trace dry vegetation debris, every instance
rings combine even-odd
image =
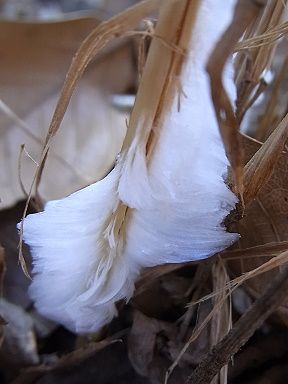
[[[80,46],[69,70],[46,138],[40,135],[43,150],[37,141],[38,168],[26,202],[1,212],[0,239],[2,246],[0,254],[0,280],[4,295],[0,308],[1,369],[3,381],[16,384],[43,383],[129,383],[191,383],[195,384],[286,383],[288,378],[287,362],[288,350],[288,266],[288,159],[286,144],[288,132],[287,101],[287,20],[287,1],[270,0],[266,1],[238,0],[234,18],[226,33],[216,46],[206,67],[211,81],[211,94],[227,154],[231,163],[230,186],[240,196],[237,208],[225,221],[230,230],[240,233],[241,238],[233,247],[205,261],[160,266],[145,270],[138,282],[136,293],[128,305],[122,302],[118,303],[119,317],[96,334],[77,337],[63,328],[40,317],[34,310],[26,294],[27,288],[17,264],[17,238],[14,227],[23,213],[42,205],[38,187],[46,181],[41,179],[51,142],[61,135],[61,123],[73,93],[90,61],[84,87],[80,84],[78,90],[79,98],[85,97],[89,81],[97,84],[105,94],[134,92],[138,88],[137,55],[142,68],[146,54],[146,45],[143,49],[143,36],[158,39],[149,23],[149,31],[134,31],[143,19],[156,12],[162,1],[148,0],[105,22],[87,19],[57,24],[61,31],[74,31],[62,35],[58,45],[49,46],[55,39],[55,29],[31,24],[24,28],[42,31],[37,42],[41,46],[42,38],[48,40],[46,54],[59,58],[50,65],[30,46],[39,76],[38,82],[53,77],[53,84],[37,87],[34,77],[17,73],[17,56],[9,38],[10,34],[17,41],[17,28],[23,32],[23,24],[8,25],[5,21],[0,24],[7,32],[1,38],[2,49],[7,53],[5,66],[0,71],[0,98],[10,106],[13,116],[4,109],[7,119],[3,124],[5,130],[11,129],[11,118],[14,125],[20,124],[28,136],[26,118],[39,102],[53,104],[47,95],[56,94],[75,47],[75,41],[80,42],[89,30],[97,26]],[[161,115],[167,106],[161,104],[162,91],[172,92],[167,83],[179,69],[185,56],[171,35],[180,17],[180,10],[173,25],[163,22],[161,38],[173,52],[173,63],[156,79],[154,73],[141,91],[148,94],[155,87],[154,99],[159,98],[157,114]],[[222,73],[228,57],[235,52],[235,76],[237,87],[237,110],[235,114],[222,82]],[[35,90],[20,105],[10,90],[31,87]],[[86,181],[76,182],[71,176],[64,179],[68,189],[84,187]],[[119,118],[106,99],[104,106],[114,122]],[[67,131],[52,154],[59,150],[68,137]],[[148,142],[148,157],[153,151],[153,134]],[[92,170],[95,159],[92,155],[92,160],[81,167]],[[4,161],[15,163],[15,151]],[[131,132],[130,128],[123,145],[129,145]],[[178,0],[182,7],[189,6],[189,1]],[[11,200],[19,200],[19,187]],[[89,140],[98,139],[88,129]],[[126,127],[122,127],[119,140],[125,135]],[[27,120],[33,130],[34,117]],[[87,148],[84,144],[80,152],[83,157]],[[57,165],[50,169],[50,175],[57,171]],[[266,73],[271,72],[270,81],[266,82]],[[26,270],[24,257],[21,253],[22,266]],[[239,133],[244,124],[246,134]],[[112,48],[103,50],[112,41]],[[98,175],[95,171],[91,177],[97,179]],[[83,113],[87,113],[84,99]],[[72,143],[69,151],[76,151]],[[23,34],[23,45],[28,43]],[[29,268],[28,252],[25,258]],[[118,152],[116,147],[111,156]]]

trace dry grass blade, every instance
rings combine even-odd
[[[190,337],[183,347],[175,360],[168,369],[166,373],[165,380],[165,384],[167,384],[169,379],[169,378],[174,370],[177,366],[192,342],[196,340],[209,323],[213,318],[213,316],[217,314],[221,308],[226,299],[228,298],[231,293],[229,291],[228,293],[222,296],[217,302],[206,318],[198,325],[195,327]],[[211,294],[213,295],[209,295],[209,299],[210,298],[214,297],[216,293]],[[223,290],[220,290],[219,294],[221,294]]]
[[[276,74],[273,82],[271,85],[271,92],[268,100],[265,106],[265,110],[261,117],[260,117],[256,135],[259,140],[265,141],[280,121],[282,116],[279,116],[279,110],[278,112],[279,103],[281,106],[281,89],[285,83],[285,79],[287,75],[288,67],[288,57],[286,57],[283,62],[282,66],[278,73]]]
[[[231,303],[229,299],[231,297],[225,297],[227,292],[225,288],[229,281],[229,277],[227,273],[225,265],[220,257],[218,258],[212,268],[213,290],[220,293],[213,297],[214,307],[219,301],[223,304],[219,309],[214,315],[211,321],[211,330],[210,334],[211,344],[213,346],[223,339],[232,327]],[[227,384],[228,376],[228,365],[225,365],[220,371],[218,375],[214,378],[211,384]]]
[[[245,167],[244,178],[244,200],[246,204],[248,203],[256,197],[259,190],[270,178],[288,137],[288,113],[268,139],[251,159]]]
[[[236,69],[237,76],[236,80],[238,89],[237,108],[237,117],[241,122],[247,110],[251,105],[251,99],[261,80],[262,73],[270,64],[275,51],[275,41],[274,43],[262,45],[257,48],[254,48],[248,51],[241,51],[236,58]],[[263,13],[258,22],[251,25],[244,35],[243,44],[245,44],[246,39],[264,35],[278,26],[281,20],[287,4],[287,0],[280,1],[275,0],[268,1]]]
[[[73,93],[79,80],[82,76],[85,70],[94,57],[109,43],[117,38],[123,37],[128,32],[136,26],[144,18],[148,16],[159,7],[161,0],[145,0],[128,9],[116,16],[100,24],[84,41],[76,53],[68,72],[62,89],[61,94],[54,113],[45,142],[42,156],[35,180],[36,184],[36,195],[37,193],[37,187],[40,181],[42,172],[49,149],[51,140],[57,132],[59,128]]]
[[[257,246],[247,248],[243,249],[238,249],[225,251],[221,253],[221,257],[225,260],[234,260],[239,258],[241,259],[245,259],[257,257],[272,257],[277,255],[287,250],[288,250],[288,241],[281,242],[273,242]]]
[[[133,28],[144,18],[148,16],[159,7],[161,0],[145,0],[114,17],[105,22],[101,23],[82,43],[75,56],[66,77],[56,109],[50,125],[48,134],[46,140],[46,144],[57,132],[60,125],[73,92],[78,82],[86,68],[93,58],[109,43],[116,38],[120,38]]]
[[[236,289],[247,281],[260,275],[267,272],[280,267],[284,265],[288,262],[288,250],[276,255],[266,262],[262,264],[258,267],[246,272],[232,280],[230,280],[227,284],[224,290],[228,290],[229,292],[225,297],[225,299]],[[192,303],[194,305],[198,304],[206,300],[213,298],[217,295],[223,293],[224,289],[221,289],[218,291],[214,291],[210,294],[207,295],[199,300]]]
[[[216,45],[211,55],[207,65],[207,71],[209,75],[211,84],[211,92],[217,118],[220,130],[223,140],[228,158],[229,158],[232,169],[233,180],[236,191],[242,198],[243,188],[243,152],[241,144],[239,129],[239,124],[236,118],[233,107],[225,90],[222,80],[222,75],[226,62],[233,51],[236,44],[241,37],[247,27],[259,12],[259,5],[251,1],[243,0],[239,0],[236,6],[234,16],[232,22],[225,32],[221,39]]]
[[[185,293],[185,297],[191,297],[190,303],[192,303],[202,296],[203,288],[204,290],[205,285],[210,277],[211,273],[211,269],[214,260],[210,258],[210,259],[205,260],[198,264],[197,269],[193,277],[192,283],[189,288]],[[191,323],[192,318],[195,313],[197,309],[195,306],[187,304],[189,305],[185,314],[181,320],[181,324],[179,328],[178,337],[179,340],[185,340],[187,336],[189,327]]]
[[[238,321],[225,338],[221,341],[205,356],[200,364],[193,372],[191,376],[187,379],[186,384],[190,383],[197,384],[205,384],[210,383],[213,378],[235,353],[246,343],[256,330],[282,303],[286,298],[288,290],[288,267],[285,267],[265,291],[264,293]]]
[[[271,270],[284,265],[288,262],[288,251],[284,251],[258,267],[252,270],[247,272],[240,276],[234,279],[229,282],[229,285],[233,290],[244,283],[246,281],[260,275],[261,274],[271,271]]]
[[[285,22],[275,27],[270,29],[266,32],[260,35],[246,39],[238,43],[235,48],[235,52],[237,52],[243,50],[258,48],[263,46],[272,44],[283,37],[288,34],[288,22]]]
[[[246,281],[278,267],[285,265],[288,261],[288,251],[286,251],[281,253],[267,262],[256,268],[230,281],[226,284],[225,288],[222,288],[218,291],[213,291],[211,294],[207,295],[200,300],[196,302],[192,303],[194,305],[201,302],[209,299],[214,298],[218,295],[221,295],[221,298],[217,301],[212,310],[202,323],[195,327],[189,339],[186,343],[173,363],[169,368],[166,374],[165,384],[167,383],[170,376],[173,371],[187,350],[191,343],[197,339],[201,333],[213,318],[220,310],[223,304],[235,289],[236,289]]]
[[[73,93],[77,84],[91,60],[109,43],[115,39],[125,35],[125,33],[135,27],[141,20],[149,15],[159,7],[161,0],[145,0],[114,17],[109,20],[102,23],[85,39],[76,53],[66,77],[49,129],[38,167],[35,174],[30,188],[28,197],[23,216],[23,218],[26,216],[28,208],[32,195],[34,187],[36,186],[36,196],[37,194],[37,187],[40,181],[42,172],[47,156],[53,136],[57,133]],[[23,221],[21,223],[19,250],[19,259],[23,270],[27,277],[30,277],[26,265],[22,250],[23,236]]]

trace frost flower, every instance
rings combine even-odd
[[[179,25],[167,25],[167,20],[181,20],[180,37],[173,42],[188,52],[185,56],[156,37],[153,41],[123,148],[113,170],[103,179],[61,200],[48,202],[43,212],[27,216],[24,222],[24,241],[29,245],[33,259],[33,280],[29,291],[39,312],[76,332],[83,333],[95,331],[112,319],[117,313],[115,303],[122,298],[128,300],[133,295],[134,283],[142,268],[164,263],[176,263],[202,259],[212,255],[229,246],[238,238],[237,234],[228,233],[222,222],[235,206],[237,199],[225,183],[228,163],[219,132],[210,93],[209,80],[204,68],[212,50],[231,20],[235,0],[225,1],[225,7],[221,0],[202,0],[196,10],[191,1],[181,1],[164,4],[155,34],[159,36],[167,27],[170,33],[179,34]],[[230,63],[225,70],[225,85],[231,100],[235,98],[232,67]],[[154,75],[156,83],[166,70],[167,74],[163,90],[158,90],[151,81]],[[147,83],[150,79],[150,89],[147,95]]]

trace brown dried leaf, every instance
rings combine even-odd
[[[288,157],[287,153],[282,153],[274,165],[274,170],[269,180],[259,191],[256,198],[245,208],[245,216],[238,223],[233,225],[233,230],[237,231],[241,234],[241,238],[238,243],[239,249],[234,254],[238,259],[228,263],[231,269],[238,275],[257,268],[270,260],[272,255],[277,255],[285,261],[286,249],[286,243],[288,240],[287,217],[288,213]],[[280,268],[275,268],[268,272],[260,275],[246,282],[246,287],[253,296],[257,298],[278,272]],[[256,141],[243,138],[243,141],[247,159],[250,159],[260,146]],[[288,325],[288,302],[281,307],[280,313],[284,322]],[[274,253],[278,250],[285,251],[282,253]],[[241,258],[241,249],[243,249],[243,258]],[[275,266],[279,262],[275,259]],[[269,268],[273,267],[272,263]]]
[[[158,320],[147,317],[138,311],[134,311],[133,325],[129,337],[129,358],[135,370],[140,374],[144,376],[148,376],[154,357],[154,349],[155,351],[157,333],[163,332],[163,326]]]
[[[173,355],[173,351],[169,348],[173,348],[174,344],[173,340],[176,338],[175,327],[171,324],[152,318],[147,317],[138,311],[134,311],[133,324],[129,335],[128,344],[128,354],[132,365],[137,372],[141,375],[148,377],[153,383],[162,384],[164,379],[166,370],[170,364],[171,352]],[[174,384],[184,381],[185,373],[178,370],[171,378],[171,383]]]
[[[100,21],[92,18],[79,19],[64,21],[45,23],[29,23],[5,21],[1,20],[0,27],[1,64],[0,77],[1,86],[0,93],[0,98],[14,111],[22,118],[36,106],[43,101],[60,87],[63,81],[73,55],[83,40],[92,29],[99,25]],[[7,126],[11,123],[3,117],[1,120],[1,126]],[[17,97],[15,97],[15,87],[17,87]],[[10,85],[13,84],[14,88]]]
[[[244,179],[244,200],[245,204],[249,204],[257,195],[259,191],[269,180],[275,168],[278,159],[283,149],[288,138],[288,113],[266,141],[245,166]]]
[[[61,198],[103,177],[111,168],[121,148],[126,130],[125,119],[127,113],[117,110],[111,105],[110,94],[118,92],[125,92],[134,81],[134,73],[130,46],[126,45],[108,54],[99,62],[95,62],[83,78],[71,102],[62,125],[61,133],[55,137],[43,179],[39,190],[43,199],[48,200]],[[27,153],[37,162],[40,157],[50,119],[57,101],[57,92],[45,99],[36,106],[21,120],[10,113],[10,125],[6,130],[0,142],[0,162],[4,165],[1,170],[0,184],[2,208],[9,206],[18,200],[23,199],[24,195],[20,187],[17,161],[21,144],[25,143],[25,151],[20,161],[21,167],[20,175],[26,190],[29,189],[36,166]],[[17,94],[18,90],[17,84],[10,83],[9,87]],[[1,102],[0,101],[1,115],[5,117]]]

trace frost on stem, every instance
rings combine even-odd
[[[211,98],[208,78],[205,69],[209,54],[232,18],[235,0],[228,0],[222,8],[220,0],[203,0],[196,11],[188,8],[181,29],[186,35],[187,45],[185,49],[188,53],[178,74],[172,72],[172,82],[179,84],[179,76],[183,92],[179,110],[178,105],[178,92],[174,92],[172,100],[160,99],[164,109],[155,134],[152,154],[148,161],[146,155],[146,146],[149,135],[147,121],[150,109],[145,105],[136,105],[131,119],[138,124],[128,139],[114,169],[102,180],[61,200],[49,202],[43,212],[28,216],[24,222],[24,240],[29,246],[32,254],[34,267],[30,293],[39,312],[77,332],[85,333],[94,331],[111,320],[116,313],[115,303],[121,299],[128,299],[133,295],[134,283],[142,268],[164,263],[175,263],[203,259],[229,246],[238,238],[237,234],[228,233],[222,222],[235,206],[237,199],[224,182],[228,163],[220,136]],[[163,57],[172,59],[171,47],[154,40],[152,44],[143,77],[143,82],[147,81],[147,76],[160,71],[163,64],[167,69],[167,62],[162,62],[153,57],[153,44],[158,44],[157,49],[164,52]],[[231,100],[235,98],[232,64],[228,63],[224,75],[224,83]],[[181,11],[172,4],[164,4],[159,23],[163,26],[163,18]],[[138,103],[150,98],[142,96],[147,90],[142,83],[139,90]],[[174,31],[179,31],[179,25],[174,25]]]

